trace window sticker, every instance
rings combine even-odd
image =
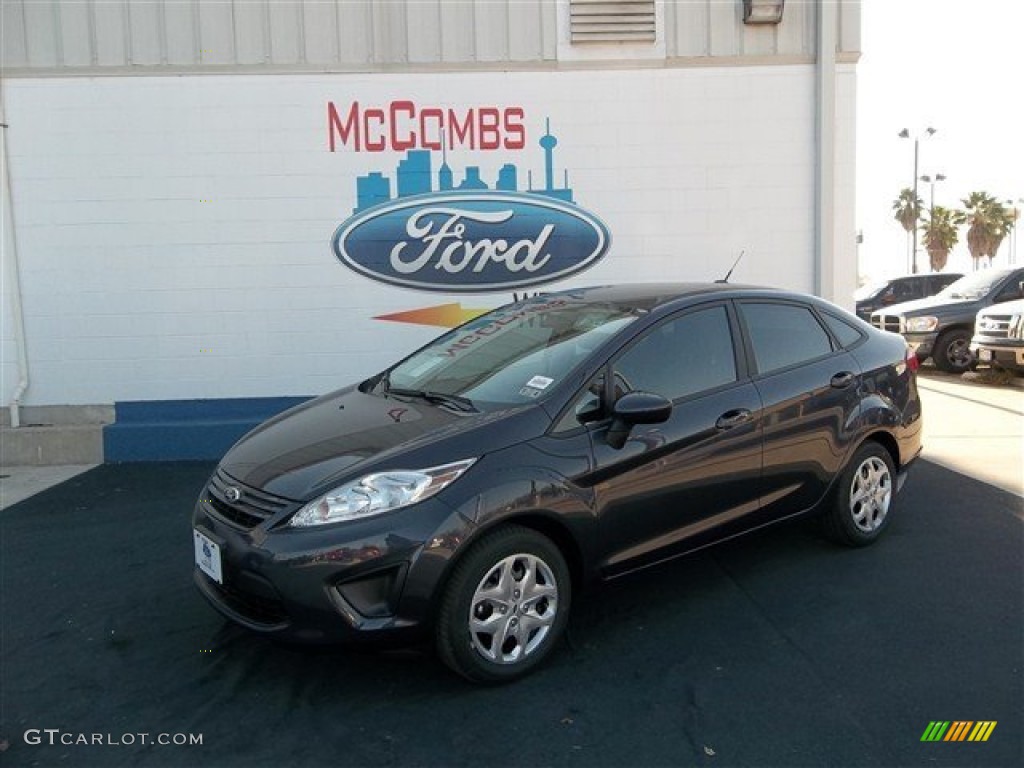
[[[535,375],[529,380],[525,386],[529,388],[534,388],[538,390],[544,390],[553,383],[554,379],[539,375]]]
[[[429,358],[412,369],[408,373],[413,378],[418,378],[429,371],[430,371],[445,361],[445,358],[438,356]]]

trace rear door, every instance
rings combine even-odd
[[[606,576],[678,554],[716,537],[720,526],[756,512],[759,503],[761,466],[760,397],[746,374],[742,354],[738,354],[734,339],[740,338],[734,311],[728,302],[719,302],[682,312],[649,329],[610,362],[602,383],[607,403],[630,391],[647,391],[662,395],[674,402],[672,414],[666,423],[634,426],[626,445],[618,450],[607,444],[608,421],[590,427],[595,466],[591,478],[600,511],[604,554],[602,566]]]
[[[754,383],[764,404],[760,427],[764,437],[763,493],[761,503],[762,520],[767,522],[805,510],[821,499],[832,479],[840,469],[855,436],[854,430],[861,397],[861,369],[854,357],[836,344],[816,313],[809,305],[795,301],[753,300],[737,301],[746,336]]]

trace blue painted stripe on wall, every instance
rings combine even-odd
[[[200,420],[265,419],[293,406],[306,401],[309,397],[261,397],[249,398],[140,401],[115,402],[115,423],[135,422],[139,423],[194,421]]]
[[[243,435],[274,415],[306,401],[309,397],[265,397],[253,398],[153,401],[115,403],[115,422],[104,427],[104,461],[109,462],[180,460],[217,460]]]

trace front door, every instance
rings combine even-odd
[[[761,401],[756,389],[745,374],[741,356],[736,354],[734,339],[740,336],[731,305],[722,301],[680,313],[647,330],[605,368],[603,387],[609,402],[630,391],[646,391],[662,395],[673,402],[673,411],[666,423],[634,426],[624,447],[616,449],[607,443],[608,421],[598,423],[589,428],[595,460],[591,477],[601,518],[603,575],[609,576],[678,555],[716,537],[721,526],[757,511],[762,459],[760,424]]]

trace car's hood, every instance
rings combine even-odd
[[[349,479],[352,475],[375,469],[418,469],[482,455],[486,451],[499,449],[538,434],[547,426],[547,414],[535,405],[488,413],[459,413],[422,401],[364,393],[353,387],[320,397],[282,413],[251,431],[230,449],[219,465],[223,471],[242,483],[288,499],[306,500]]]
[[[1024,299],[1020,299],[999,303],[981,310],[979,315],[1011,315],[1024,313]]]
[[[966,303],[977,302],[979,299],[953,299],[946,297],[939,299],[935,297],[928,297],[894,305],[875,311],[882,314],[893,315],[909,315],[923,313],[944,308],[950,306],[960,307]]]

